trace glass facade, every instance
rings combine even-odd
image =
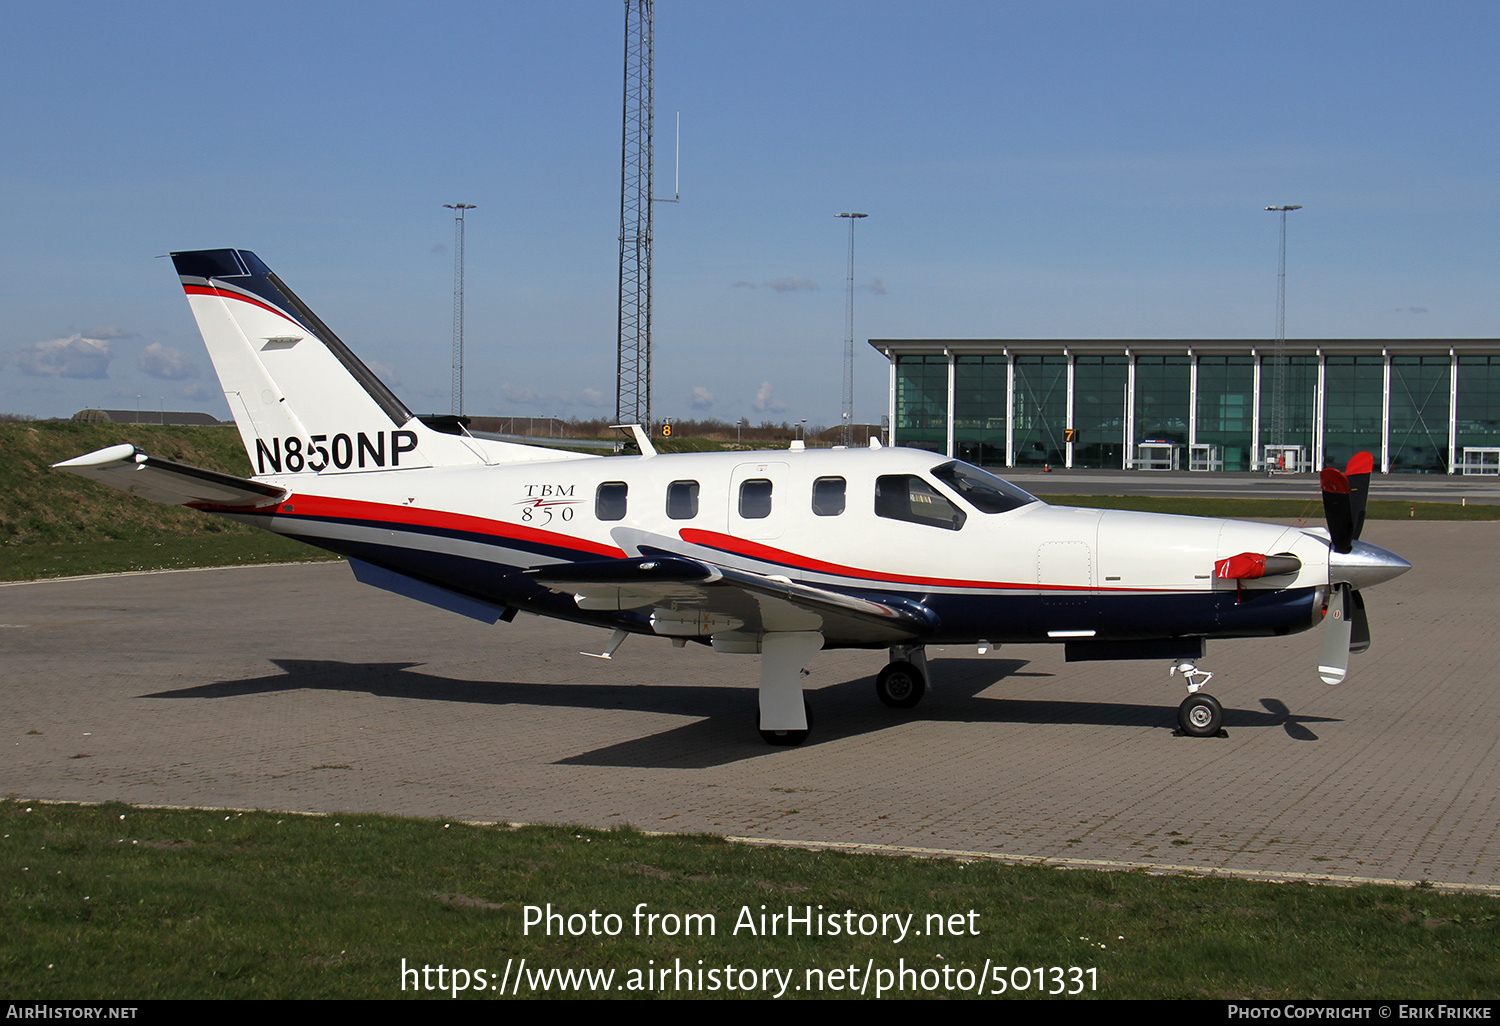
[[[1458,381],[1455,410],[1457,455],[1461,460],[1464,447],[1500,447],[1500,356],[1461,356],[1458,360]]]
[[[1129,368],[1129,358],[1123,356],[1078,356],[1075,363],[1074,400],[1072,423],[1076,433],[1073,451],[1073,467],[1123,469],[1126,450],[1126,411]]]
[[[1186,356],[1142,356],[1137,358],[1135,393],[1135,436],[1137,441],[1170,441],[1186,446],[1189,440],[1190,358]]]
[[[1325,465],[1343,468],[1356,452],[1365,451],[1377,454],[1381,451],[1384,385],[1384,357],[1377,355],[1365,356],[1328,356],[1325,365],[1323,454]]]
[[[1001,356],[959,356],[955,358],[955,388],[954,395],[955,417],[954,433],[956,456],[974,465],[1005,466],[1006,462],[1008,371],[1009,357]]]
[[[1266,448],[1277,443],[1300,447],[1303,471],[1345,466],[1355,452],[1369,451],[1384,472],[1439,473],[1480,472],[1480,454],[1466,461],[1464,449],[1500,449],[1500,339],[1290,341],[1284,371],[1281,439],[1274,438],[1276,364],[1257,344],[1219,341],[1178,343],[1087,340],[1030,341],[1016,346],[1031,351],[1006,353],[1007,342],[988,353],[972,342],[940,344],[970,350],[960,354],[910,353],[895,351],[894,444],[947,452],[971,463],[988,466],[1121,468],[1147,455],[1159,461],[1164,454],[1139,448],[1152,441],[1179,445],[1178,466],[1194,468],[1244,472],[1263,469]],[[1500,470],[1500,454],[1483,457],[1486,474]],[[924,342],[879,342],[889,352]]]
[[[1260,436],[1262,455],[1267,444],[1281,444],[1302,446],[1304,460],[1311,460],[1313,453],[1313,428],[1316,400],[1319,358],[1315,356],[1286,356],[1282,438],[1275,438],[1273,411],[1275,407],[1274,384],[1275,370],[1274,357],[1267,356],[1262,359],[1261,379]]]
[[[1015,447],[1012,461],[1018,466],[1065,465],[1065,437],[1067,410],[1067,372],[1069,356],[1016,356],[1015,361]]]
[[[1451,357],[1443,356],[1399,356],[1391,358],[1390,433],[1390,463],[1392,471],[1446,472],[1448,460],[1448,433]]]
[[[1252,467],[1252,448],[1254,381],[1254,358],[1250,356],[1204,356],[1199,358],[1196,437],[1197,443],[1217,446],[1224,471],[1249,471]]]
[[[895,444],[946,454],[948,406],[948,358],[944,356],[903,356],[898,358],[896,370],[896,420],[894,426]],[[1004,398],[1002,393],[1000,406],[1003,411]]]

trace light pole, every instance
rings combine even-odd
[[[847,212],[837,214],[836,217],[849,219],[848,266],[846,309],[846,328],[844,354],[841,445],[849,446],[852,442],[854,350],[854,282],[855,224],[857,220],[867,217],[866,213]]]
[[[1267,206],[1267,211],[1280,213],[1280,240],[1278,268],[1276,329],[1273,356],[1272,421],[1269,433],[1269,444],[1275,447],[1285,446],[1285,412],[1287,365],[1285,342],[1286,241],[1287,235],[1287,212],[1302,209],[1301,205]],[[1284,463],[1284,449],[1277,447],[1279,462]]]
[[[459,416],[464,414],[463,352],[464,342],[464,274],[465,214],[467,210],[475,209],[476,205],[460,203],[442,205],[455,211],[455,263],[452,390],[451,412]]]

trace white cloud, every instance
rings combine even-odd
[[[754,408],[760,412],[783,412],[786,408],[784,403],[774,398],[773,393],[773,386],[768,382],[762,382],[756,393]]]
[[[758,284],[745,280],[736,281],[731,287],[751,289],[760,288],[768,288],[777,292],[810,291],[819,289],[819,285],[811,280],[793,276],[785,276]]]
[[[819,287],[817,283],[809,280],[796,277],[782,277],[765,283],[766,287],[778,292],[787,292],[803,290],[817,290]]]
[[[84,335],[88,338],[114,340],[136,338],[136,333],[117,325],[109,325],[85,329]]]
[[[602,391],[592,388],[584,388],[581,393],[579,400],[580,404],[587,407],[603,407],[608,405],[608,398]]]
[[[137,364],[139,370],[151,377],[166,380],[183,380],[198,377],[198,370],[190,356],[172,347],[164,346],[160,343],[152,343],[144,349],[138,357]]]
[[[23,348],[13,355],[16,363],[27,376],[83,379],[107,379],[111,344],[106,339],[88,338],[76,334],[68,337],[43,341]]]
[[[690,403],[694,410],[708,410],[714,406],[714,398],[711,392],[704,386],[694,386]]]

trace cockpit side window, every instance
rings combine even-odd
[[[922,524],[956,531],[961,529],[967,515],[920,477],[915,475],[885,475],[877,478],[875,490],[875,512],[880,517]]]
[[[931,472],[937,479],[952,488],[965,500],[981,512],[989,514],[1006,512],[1031,503],[1041,502],[1036,497],[1000,477],[961,461],[952,461],[934,468]]]

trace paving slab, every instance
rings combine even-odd
[[[475,820],[617,825],[807,842],[982,853],[1083,864],[1169,866],[1252,875],[1422,881],[1500,891],[1500,592],[1490,582],[1500,524],[1370,522],[1365,537],[1410,559],[1413,571],[1367,594],[1375,642],[1337,689],[1317,681],[1318,630],[1291,638],[1213,643],[1203,665],[1217,674],[1209,689],[1225,703],[1226,739],[1174,737],[1176,707],[1184,692],[1163,661],[1067,664],[1053,646],[934,650],[934,689],[916,710],[887,710],[873,695],[882,652],[820,652],[808,677],[815,733],[801,748],[768,748],[755,731],[757,661],[633,637],[610,662],[577,655],[603,649],[606,631],[525,616],[493,628],[358,585],[344,564],[328,563],[106,577],[1,587],[0,794],[37,799],[396,814]]]

